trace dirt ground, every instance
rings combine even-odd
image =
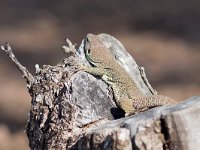
[[[125,47],[133,56],[139,65],[145,67],[147,77],[154,88],[161,94],[169,96],[178,101],[181,101],[196,95],[200,95],[200,80],[199,76],[200,72],[200,45],[198,41],[200,40],[200,11],[199,9],[200,1],[167,1],[162,3],[158,0],[149,1],[147,0],[139,1],[123,0],[125,1],[116,0],[115,2],[103,0],[101,1],[96,0],[92,1],[88,0],[66,1],[62,0],[58,2],[51,0],[46,1],[32,0],[28,2],[24,0],[0,0],[0,46],[8,41],[11,45],[13,50],[20,62],[30,70],[34,74],[35,70],[33,65],[37,64],[41,65],[46,64],[54,65],[60,62],[66,56],[60,47],[64,44],[64,39],[68,37],[72,42],[80,45],[81,40],[85,37],[87,33],[107,33],[112,35],[122,42]],[[4,53],[0,53],[0,149],[5,150],[18,149],[22,150],[28,149],[28,141],[25,132],[25,127],[27,122],[31,99],[26,88],[26,84],[20,73],[11,62]]]

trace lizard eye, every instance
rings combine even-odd
[[[89,49],[87,50],[88,54],[90,54],[91,50]]]

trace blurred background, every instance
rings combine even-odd
[[[154,0],[117,0],[113,1],[103,0],[67,0],[62,0],[58,1],[52,0],[0,0],[0,46],[6,42],[10,43],[14,52],[21,63],[28,68],[29,71],[34,74],[34,65],[37,64],[41,65],[46,64],[55,65],[61,61],[65,57],[65,53],[60,48],[62,44],[65,44],[64,39],[68,37],[71,41],[79,46],[81,41],[85,37],[87,33],[107,33],[112,35],[122,42],[127,50],[133,55],[139,65],[145,67],[147,76],[153,87],[160,93],[171,97],[179,101],[183,100],[196,95],[200,95],[200,80],[199,76],[200,72],[200,42],[200,0],[170,0],[166,1]],[[25,80],[21,77],[21,73],[17,70],[13,63],[9,60],[5,53],[0,52],[0,150],[18,149],[22,150],[28,149],[28,141],[25,132],[24,132],[28,117],[28,113],[30,108],[31,98],[28,93]]]

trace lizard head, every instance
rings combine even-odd
[[[107,54],[106,49],[102,42],[100,40],[98,36],[99,35],[88,34],[86,39],[85,42],[85,46],[84,50],[86,58],[92,65],[97,66],[101,64],[105,61],[106,57],[105,57]]]

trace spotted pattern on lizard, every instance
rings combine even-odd
[[[166,96],[158,95],[145,96],[139,89],[131,77],[119,63],[118,63],[109,50],[101,41],[98,35],[88,34],[88,35],[85,41],[85,47],[84,49],[86,58],[92,66],[90,67],[81,67],[82,69],[83,70],[91,74],[99,76],[108,84],[112,87],[117,105],[121,108],[127,113],[125,114],[131,114],[145,110],[152,107],[160,106],[168,104],[172,104],[176,102],[170,98]]]

